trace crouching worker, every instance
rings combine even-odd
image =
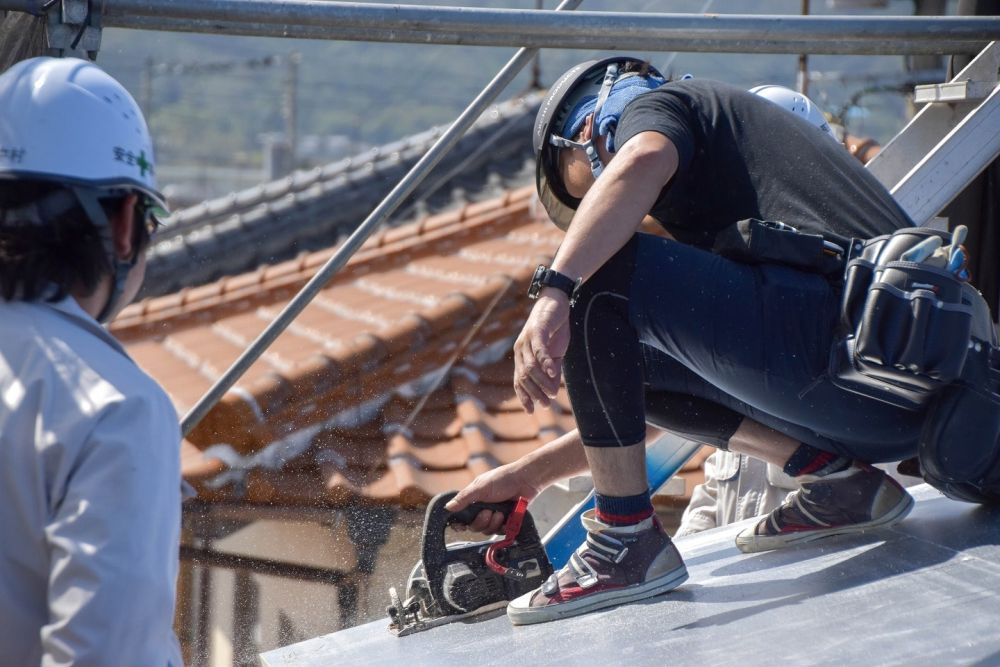
[[[0,635],[0,662],[12,665],[182,665],[173,625],[180,525],[179,427],[175,410],[163,390],[137,366],[103,326],[137,295],[145,272],[144,254],[164,203],[155,186],[151,140],[137,104],[122,86],[93,64],[77,59],[36,58],[19,63],[0,76],[0,291]]]
[[[527,464],[501,468],[476,481],[459,500],[494,500],[513,489],[534,489],[586,462],[596,488],[596,511],[583,518],[589,535],[567,564],[537,591],[511,602],[507,612],[515,624],[557,619],[669,591],[687,579],[682,559],[652,513],[644,465],[646,422],[777,465],[801,485],[784,504],[736,537],[739,549],[756,552],[896,523],[909,512],[914,501],[896,482],[869,464],[914,456],[923,415],[845,391],[831,381],[827,370],[837,322],[839,279],[837,252],[817,258],[817,266],[791,266],[776,249],[749,246],[750,257],[734,252],[733,239],[750,219],[775,221],[830,238],[868,238],[913,224],[887,191],[858,162],[814,125],[747,91],[707,79],[667,82],[645,63],[620,56],[581,64],[560,77],[541,106],[534,130],[539,198],[566,236],[551,266],[537,270],[530,293],[537,300],[515,345],[515,390],[527,412],[550,403],[564,374],[579,430],[540,450]],[[635,232],[647,214],[665,227],[676,241]],[[492,527],[502,519],[482,514],[473,527]]]

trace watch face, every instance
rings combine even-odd
[[[528,289],[528,296],[532,299],[537,299],[540,291],[543,287],[542,280],[546,272],[546,267],[543,265],[539,265],[535,271]]]

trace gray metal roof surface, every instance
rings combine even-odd
[[[150,249],[143,297],[158,296],[295,257],[300,252],[329,247],[355,229],[435,142],[446,128],[440,127],[388,144],[354,157],[263,184],[175,212]],[[476,123],[389,221],[390,225],[459,204],[500,196],[503,192],[529,183],[533,174],[530,134],[541,94],[536,93],[491,107]]]
[[[793,549],[744,556],[734,546],[733,538],[746,522],[677,540],[690,572],[690,579],[676,591],[648,600],[557,622],[514,628],[504,616],[469,624],[456,623],[402,638],[390,636],[384,619],[263,654],[268,667],[317,667],[321,665],[471,665],[586,664],[755,665],[1000,665],[1000,508],[982,508],[949,500],[924,484],[909,489],[918,500],[912,514],[895,528],[856,536],[833,538]]]

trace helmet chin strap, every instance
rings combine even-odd
[[[73,191],[85,212],[91,221],[98,229],[106,252],[113,269],[111,290],[105,303],[97,317],[98,321],[103,324],[107,322],[115,312],[115,308],[123,293],[126,280],[129,272],[135,264],[137,255],[131,261],[123,261],[118,258],[115,251],[111,223],[104,211],[95,192],[82,188],[74,188]]]
[[[578,142],[553,135],[550,139],[550,143],[554,146],[561,148],[574,148],[584,150],[590,164],[590,167],[595,179],[601,175],[604,167],[592,138],[584,142]]]
[[[589,161],[591,170],[596,180],[601,174],[605,166],[599,155],[594,140],[594,132],[586,142],[577,142],[553,134],[549,140],[551,145],[561,148],[576,148],[584,151]],[[598,95],[593,115],[595,124],[600,115],[604,105],[610,94],[613,86],[619,76],[619,63],[611,63],[607,67],[600,91]]]

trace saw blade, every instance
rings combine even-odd
[[[508,601],[504,600],[486,605],[478,609],[461,614],[449,615],[432,618],[418,618],[416,622],[404,625],[400,627],[393,623],[388,626],[389,632],[398,637],[403,637],[437,627],[457,622],[477,622],[495,618],[505,613]]]
[[[401,601],[398,592],[394,586],[389,588],[390,603],[391,607],[398,611],[402,609]]]

